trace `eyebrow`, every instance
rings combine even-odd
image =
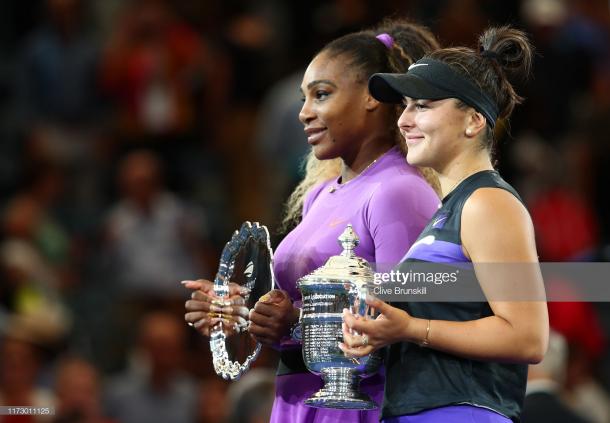
[[[337,88],[337,85],[331,81],[326,79],[322,79],[324,80],[315,80],[309,83],[306,88],[309,89],[314,86],[320,84],[327,84],[335,88]],[[300,88],[299,89],[302,93],[302,89]]]

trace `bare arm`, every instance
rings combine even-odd
[[[503,297],[498,294],[498,287],[508,288],[508,293],[518,277],[520,287],[527,286],[534,299],[540,299],[543,292],[543,283],[538,266],[533,229],[529,215],[523,206],[512,194],[500,189],[479,189],[470,197],[463,209],[461,234],[464,251],[472,260],[479,283],[487,297],[494,315],[476,320],[461,322],[431,320],[428,336],[429,347],[462,357],[480,360],[535,363],[541,360],[546,350],[548,335],[548,317],[545,301],[502,301]],[[362,347],[362,341],[344,330],[345,344],[343,348],[346,353],[359,356],[366,354],[373,350],[397,341],[420,342],[426,338],[428,320],[415,318],[374,298],[369,303],[383,313],[376,321],[357,320],[350,315],[344,315],[347,326],[367,334],[368,346]],[[519,271],[516,275],[513,267],[492,266],[491,263],[531,263],[518,267]]]

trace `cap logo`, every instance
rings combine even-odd
[[[428,66],[428,64],[426,63],[414,63],[409,66],[408,70],[410,70],[416,67],[421,66]]]

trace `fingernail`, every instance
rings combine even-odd
[[[193,281],[186,280],[182,280],[184,281],[179,282],[184,285],[189,283]]]
[[[265,294],[261,297],[260,297],[259,301],[264,302],[264,303],[269,302],[270,298],[271,298],[269,294]]]
[[[215,305],[210,305],[210,311],[217,312],[223,311],[221,310],[223,309]]]

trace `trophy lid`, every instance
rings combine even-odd
[[[369,263],[364,259],[355,255],[354,250],[359,243],[359,239],[351,224],[348,224],[346,228],[338,238],[338,242],[342,246],[343,250],[340,255],[331,256],[324,265],[320,267],[311,273],[301,278],[298,282],[299,285],[314,283],[327,282],[329,283],[350,281],[359,285],[363,285],[371,282],[374,277],[373,271]]]

